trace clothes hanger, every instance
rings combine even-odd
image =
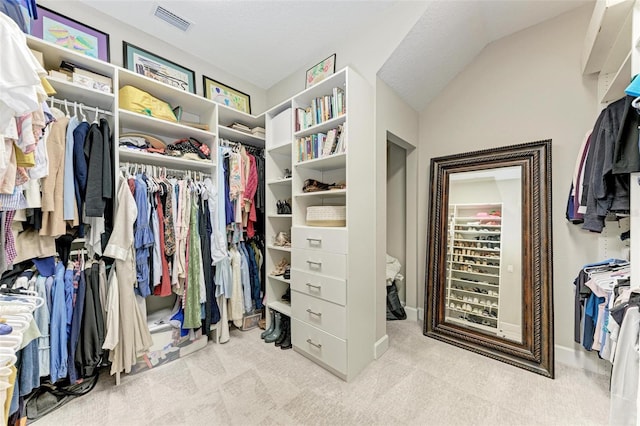
[[[640,109],[640,97],[637,97],[632,101],[631,106],[637,109]]]
[[[84,107],[83,103],[80,103],[79,109],[81,117],[83,122],[86,122],[87,120],[86,116],[84,112]]]
[[[93,124],[98,124],[98,116],[99,112],[98,107],[95,107],[95,114],[93,122]]]
[[[64,105],[66,116],[66,118],[70,118],[70,114],[69,112],[67,99],[64,100]]]
[[[74,107],[74,117],[76,117],[77,119],[78,113],[78,106],[77,102],[74,101],[73,105]]]

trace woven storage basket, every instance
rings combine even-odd
[[[311,226],[346,227],[346,206],[308,206],[306,214],[306,221],[307,225]]]

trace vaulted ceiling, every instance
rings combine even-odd
[[[325,53],[328,46],[339,46],[350,33],[363,30],[396,4],[398,0],[319,0],[297,1],[268,0],[216,1],[159,1],[81,0],[87,4],[121,21],[205,60],[265,90]],[[427,1],[424,13],[379,72],[379,76],[416,110],[421,111],[434,96],[488,44],[495,40],[591,2],[593,0],[475,0]],[[185,33],[153,16],[158,5],[190,22],[191,26]]]

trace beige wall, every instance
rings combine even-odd
[[[556,345],[573,348],[573,279],[582,265],[598,259],[597,236],[583,231],[565,221],[564,212],[573,168],[579,147],[587,131],[594,123],[598,110],[595,97],[596,83],[594,78],[582,76],[580,70],[580,54],[592,6],[587,6],[490,44],[465,70],[464,69],[420,115],[420,135],[419,218],[427,217],[429,162],[432,157],[544,139],[552,139],[552,179],[555,334]],[[426,254],[425,238],[419,240],[418,259],[424,259]],[[427,235],[427,220],[421,219],[419,223],[419,235]],[[418,276],[424,276],[425,264],[420,262]],[[424,287],[419,285],[420,304],[423,303]]]
[[[424,1],[400,1],[385,11],[378,21],[371,23],[367,31],[351,32],[345,28],[344,43],[337,46],[326,46],[325,54],[295,71],[288,77],[271,87],[267,92],[267,100],[269,107],[276,105],[305,89],[305,77],[306,70],[325,57],[336,52],[336,70],[349,66],[363,76],[374,87],[376,83],[376,74],[426,9],[428,2]]]
[[[160,40],[148,34],[114,19],[76,0],[38,0],[38,4],[51,9],[64,15],[109,34],[110,38],[110,62],[119,66],[123,66],[123,40],[195,71],[196,94],[203,95],[202,74],[207,76],[237,89],[250,95],[252,114],[259,114],[266,110],[266,91],[244,80],[230,74],[210,63],[188,53],[188,49],[181,49],[171,46]],[[114,2],[114,7],[122,7],[123,2]]]

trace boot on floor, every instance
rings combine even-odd
[[[285,337],[282,341],[280,347],[283,350],[290,349],[292,348],[291,335],[291,321],[289,320],[287,324],[287,327],[285,331],[286,336]]]
[[[289,329],[290,320],[289,317],[283,315],[282,322],[283,322],[282,327],[282,331],[279,337],[275,342],[275,346],[280,346],[285,339],[287,334],[287,330]]]
[[[271,343],[275,342],[280,335],[282,331],[282,316],[279,312],[275,312],[275,327],[272,333],[266,335],[264,339],[265,343]]]
[[[270,310],[270,321],[269,326],[266,330],[261,333],[261,339],[264,339],[267,335],[272,333],[274,331],[275,325],[275,312],[274,310]]]

